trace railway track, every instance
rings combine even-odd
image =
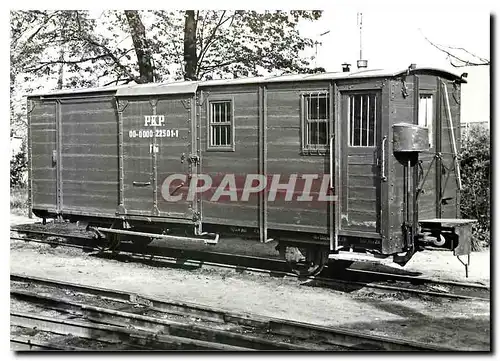
[[[330,327],[326,327],[250,314],[242,313],[171,300],[166,301],[118,290],[100,288],[42,278],[11,274],[11,345],[33,349],[104,350],[216,350],[225,351],[280,350],[311,351],[328,350],[455,351],[444,347]]]
[[[490,287],[483,285],[430,279],[422,277],[347,268],[339,270],[327,267],[322,276],[301,278],[302,285],[326,287],[348,292],[361,289],[389,293],[397,292],[424,297],[443,297],[455,299],[473,299],[489,301],[490,297]],[[294,273],[289,271],[287,263],[278,259],[205,251],[180,249],[151,244],[147,246],[140,246],[130,243],[122,242],[108,253],[104,252],[100,256],[143,262],[154,265],[197,269],[201,267],[214,267],[234,270],[238,272],[248,271],[267,274],[280,277],[299,277]],[[54,247],[61,246],[93,251],[103,251],[90,236],[76,235],[65,236],[59,233],[35,230],[29,230],[13,226],[11,230],[22,234],[35,236],[40,238],[11,236],[11,239],[48,244]]]

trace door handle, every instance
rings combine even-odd
[[[143,187],[150,186],[151,184],[151,182],[141,182],[133,181],[133,186],[139,187]]]
[[[170,194],[171,196],[175,194],[174,193],[178,191],[179,189],[185,185],[185,182],[183,182],[175,188]]]
[[[385,174],[385,145],[387,140],[387,136],[384,136],[382,140],[381,147],[381,180],[385,182],[386,180],[387,182],[387,178]]]
[[[333,134],[330,138],[329,143],[330,152],[329,154],[329,158],[330,184],[330,189],[332,189],[334,188],[333,179],[333,142],[334,136]]]

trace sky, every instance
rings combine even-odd
[[[450,69],[446,56],[426,41],[424,35],[435,43],[462,47],[483,57],[489,57],[490,41],[490,11],[486,8],[472,8],[450,10],[450,7],[433,6],[433,11],[429,11],[425,2],[414,9],[399,5],[383,6],[384,2],[372,2],[376,5],[351,2],[338,8],[331,6],[326,9],[319,20],[311,23],[303,24],[301,31],[306,35],[323,43],[318,48],[317,66],[323,66],[328,71],[340,71],[343,61],[355,65],[359,57],[359,28],[357,24],[357,12],[363,13],[363,58],[367,59],[371,68],[395,68],[405,67],[412,63]],[[330,30],[328,34],[321,36],[318,35]]]
[[[351,69],[355,70],[360,51],[360,32],[358,24],[358,12],[363,14],[362,44],[363,58],[367,60],[369,68],[402,70],[414,62],[418,66],[428,66],[446,69],[456,73],[469,72],[468,83],[462,87],[464,103],[462,121],[489,121],[489,67],[455,68],[451,66],[446,55],[431,45],[425,37],[437,44],[464,48],[481,57],[490,59],[490,15],[492,8],[487,1],[476,0],[473,6],[455,0],[452,4],[444,0],[411,2],[399,1],[368,1],[352,0],[350,1],[333,1],[321,4],[307,3],[312,7],[316,6],[324,11],[322,17],[316,21],[302,21],[298,28],[301,34],[319,42],[316,48],[310,49],[304,54],[309,56],[316,55],[313,65],[325,68],[328,71],[341,71],[341,64],[346,62],[351,64]],[[93,7],[90,14],[97,18],[102,14],[103,8]],[[282,8],[279,2],[262,9]],[[292,3],[285,4],[291,9],[304,7]],[[215,8],[232,8],[235,4],[223,5]],[[123,4],[115,6],[110,3],[109,8],[121,8]],[[155,8],[156,4],[146,7],[150,9]],[[196,8],[206,8],[201,3]]]
[[[363,58],[367,60],[369,68],[388,69],[405,69],[411,64],[441,68],[460,74],[464,72],[468,73],[468,83],[462,86],[462,122],[479,122],[490,121],[490,80],[489,67],[477,67],[455,68],[450,65],[447,55],[432,46],[424,37],[437,44],[464,48],[480,57],[490,59],[490,19],[491,7],[480,1],[475,1],[474,6],[461,7],[458,1],[452,8],[447,1],[435,1],[430,8],[431,2],[413,2],[417,6],[410,7],[401,1],[397,3],[378,1],[369,3],[357,1],[352,1],[336,7],[337,2],[331,3],[325,10],[322,17],[318,21],[301,24],[300,32],[318,41],[316,65],[323,67],[328,71],[341,71],[341,64],[346,62],[351,64],[351,70],[356,70],[356,62],[359,58],[360,42],[360,34],[357,18],[359,12],[363,13],[362,32],[362,44]],[[328,31],[327,35],[319,36]]]

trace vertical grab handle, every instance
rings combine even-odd
[[[385,145],[387,138],[387,136],[384,136],[382,140],[381,149],[381,180],[385,182],[386,180],[387,182],[387,178],[385,174]]]
[[[332,189],[334,188],[333,181],[333,142],[334,136],[333,134],[330,138],[329,143],[329,150],[330,148],[329,157],[329,163],[330,181],[330,189]]]

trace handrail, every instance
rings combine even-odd
[[[387,182],[387,178],[385,174],[385,145],[387,138],[387,136],[384,136],[382,140],[381,151],[381,180],[385,182],[386,180]]]
[[[330,183],[330,189],[332,189],[334,188],[333,181],[333,142],[334,136],[333,134],[330,138],[329,145],[330,148],[329,161]]]

